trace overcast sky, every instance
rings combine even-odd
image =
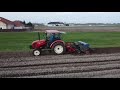
[[[0,17],[3,17],[12,21],[17,20],[19,20],[29,22],[29,21],[33,23],[46,23],[55,21],[59,21],[69,23],[120,23],[120,12],[0,12]]]

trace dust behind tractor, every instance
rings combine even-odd
[[[81,53],[79,54],[83,53],[86,54],[90,54],[92,49],[91,49],[89,44],[81,41],[73,42],[63,42],[65,41],[61,40],[61,36],[62,34],[66,34],[67,33],[56,30],[46,30],[45,33],[46,38],[44,39],[40,39],[40,34],[38,31],[38,37],[39,39],[35,41],[32,42],[32,45],[30,45],[30,49],[33,49],[33,54],[34,56],[38,56],[41,55],[42,51],[45,50],[49,51],[54,54],[59,55],[67,53]]]

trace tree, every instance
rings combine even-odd
[[[26,22],[25,21],[21,22],[25,25],[26,25]]]
[[[33,27],[33,24],[30,22],[29,21],[26,25]]]
[[[34,26],[31,22],[30,23],[29,21],[26,25],[29,27],[31,27],[33,30]]]
[[[25,25],[33,27],[32,26],[34,25],[30,22],[26,23],[25,21],[21,22]]]

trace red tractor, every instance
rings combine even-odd
[[[84,53],[89,54],[91,51],[90,47],[89,49],[89,44],[86,43],[81,41],[73,42],[65,42],[61,40],[61,34],[65,34],[65,32],[63,32],[56,30],[46,30],[45,35],[46,33],[46,39],[44,39],[40,40],[40,33],[38,33],[39,40],[33,41],[31,46],[30,44],[30,48],[35,50],[33,50],[33,55],[35,56],[39,56],[41,54],[42,50],[49,50],[53,53],[58,55],[66,53],[66,52],[71,53],[77,52],[78,53]]]

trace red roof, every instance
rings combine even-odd
[[[10,24],[14,25],[15,24],[11,21],[4,18],[0,17],[0,21],[6,23],[6,24]]]
[[[15,26],[19,27],[20,26],[24,26],[24,24],[20,21],[15,21],[13,22]]]
[[[24,26],[25,25],[21,22],[23,21],[13,21],[13,22],[4,18],[0,17],[0,21],[7,24],[14,25],[18,27],[20,26]]]

